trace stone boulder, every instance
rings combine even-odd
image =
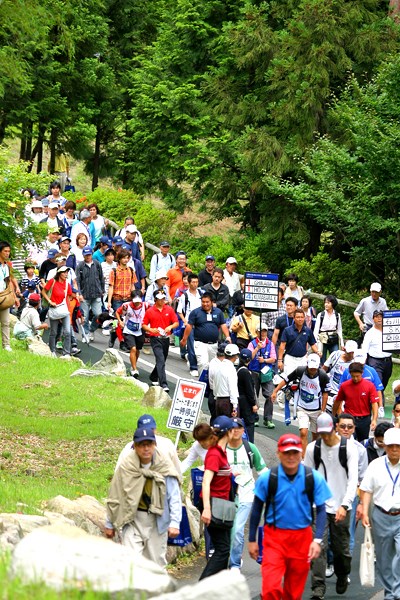
[[[162,387],[158,386],[151,386],[148,390],[144,395],[142,400],[142,404],[147,407],[162,408],[170,409],[172,401],[168,393],[164,391]]]
[[[60,495],[51,499],[46,502],[46,509],[54,513],[58,513],[71,520],[79,527],[88,533],[99,536],[104,531],[104,527],[106,516],[106,511],[105,507],[93,497],[86,495],[73,500],[64,497]]]
[[[94,370],[82,368],[73,372],[70,376],[71,377],[89,377],[87,378],[94,377],[112,377],[111,373],[97,370]]]
[[[23,583],[44,582],[47,586],[59,591],[73,588],[82,591],[88,589],[98,592],[116,593],[121,592],[129,592],[129,598],[136,600],[153,597],[176,589],[175,583],[161,567],[139,556],[131,549],[106,539],[92,536],[79,529],[65,525],[40,527],[28,535],[18,543],[13,554],[11,566],[11,574],[20,578]]]
[[[134,386],[140,389],[144,392],[146,393],[149,389],[149,385],[147,383],[140,381],[140,380],[133,377],[124,377],[123,379],[128,382],[132,384]]]
[[[245,577],[236,569],[234,570],[224,570],[210,577],[206,578],[194,585],[186,586],[181,588],[176,592],[161,594],[157,600],[204,600],[204,598],[212,598],[212,600],[225,600],[229,597],[229,600],[251,600],[250,592]]]
[[[33,338],[28,338],[26,339],[28,346],[28,351],[34,354],[41,356],[51,357],[52,354],[48,345],[40,338],[35,337]]]
[[[189,524],[193,542],[197,547],[203,534],[202,531],[202,526],[200,518],[200,513],[197,508],[193,505],[189,496],[186,495],[185,502]]]
[[[13,521],[19,524],[23,537],[38,527],[40,527],[51,524],[50,523],[49,519],[43,516],[39,515],[35,515],[16,513],[2,513],[0,516],[0,522],[6,520]]]
[[[108,348],[105,352],[101,360],[96,363],[92,365],[92,369],[99,371],[107,372],[113,375],[124,377],[128,376],[127,375],[125,363],[117,350]]]
[[[16,544],[22,539],[24,534],[20,525],[18,521],[14,519],[11,515],[5,514],[0,519],[0,550],[8,550],[13,549]]]

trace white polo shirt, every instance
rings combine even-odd
[[[395,465],[391,464],[387,456],[382,456],[372,461],[368,467],[365,476],[361,482],[360,489],[373,494],[373,502],[380,507],[387,511],[394,510],[400,510],[400,461]]]
[[[382,331],[376,328],[377,327],[373,327],[366,332],[362,345],[362,350],[367,353],[370,357],[378,359],[381,358],[387,358],[391,356],[391,353],[386,352],[382,351]]]

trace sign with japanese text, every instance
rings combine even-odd
[[[272,273],[263,273],[245,272],[244,304],[245,308],[263,310],[277,310],[278,306],[278,291],[279,275]]]
[[[383,311],[383,325],[382,346],[382,350],[386,352],[399,352],[400,348],[400,310],[393,310],[389,311]]]
[[[206,385],[202,382],[183,379],[179,379],[175,391],[171,406],[167,423],[168,428],[182,431],[191,432],[195,427],[203,401]]]

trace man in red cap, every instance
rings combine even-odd
[[[302,441],[297,435],[285,434],[279,438],[277,453],[280,462],[278,466],[260,475],[256,482],[253,505],[250,518],[250,527],[248,549],[251,557],[257,560],[259,552],[256,536],[261,515],[265,505],[265,517],[262,566],[262,587],[261,596],[262,600],[274,600],[286,598],[293,600],[301,600],[310,567],[310,563],[320,555],[322,538],[326,520],[325,503],[331,496],[330,490],[322,475],[313,469],[306,468],[301,464],[302,454]],[[316,507],[315,537],[312,531],[312,508],[314,502]]]

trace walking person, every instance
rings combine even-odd
[[[178,326],[178,317],[170,306],[166,305],[166,296],[163,290],[154,291],[154,305],[147,309],[143,319],[142,330],[150,336],[150,342],[155,358],[156,363],[154,368],[149,377],[153,385],[159,385],[167,392],[169,392],[165,369],[166,360],[168,356],[170,343],[169,342],[169,336],[173,330]]]
[[[232,526],[228,527],[220,527],[212,522],[212,498],[220,498],[229,501],[231,492],[231,467],[228,460],[226,450],[227,445],[233,438],[233,430],[238,427],[235,422],[224,414],[215,419],[213,426],[213,432],[218,440],[215,446],[210,447],[205,458],[204,467],[204,474],[202,488],[202,500],[203,508],[201,512],[201,519],[208,531],[214,548],[214,552],[208,562],[201,575],[200,580],[215,574],[227,568],[230,554],[230,542]]]
[[[42,291],[42,295],[49,305],[49,319],[50,323],[49,346],[53,356],[56,357],[56,339],[58,326],[61,322],[63,334],[63,355],[67,357],[71,355],[71,326],[69,308],[69,302],[72,297],[72,289],[68,281],[68,275],[70,268],[63,266],[58,268],[54,278],[48,281]],[[64,304],[65,311],[58,316],[50,309],[60,307]]]
[[[0,244],[0,293],[9,290],[8,296],[9,296],[8,306],[5,308],[0,305],[0,318],[2,342],[3,350],[10,352],[12,351],[10,344],[10,303],[12,302],[17,307],[19,307],[19,301],[15,293],[18,288],[15,285],[16,282],[13,277],[12,272],[12,265],[9,260],[11,251],[11,247],[9,243],[3,240]],[[6,305],[5,298],[2,299],[2,304]]]
[[[251,361],[248,367],[252,375],[255,387],[256,400],[258,400],[260,389],[265,400],[263,421],[265,426],[269,429],[274,429],[275,425],[273,422],[273,404],[271,397],[274,390],[273,377],[273,369],[276,359],[275,347],[268,337],[268,329],[267,324],[263,323],[257,329],[257,337],[249,343],[248,350],[251,351]]]
[[[260,475],[256,482],[253,505],[251,511],[248,549],[251,557],[257,561],[259,549],[256,539],[258,527],[264,509],[265,524],[263,530],[262,585],[261,600],[302,600],[304,589],[312,561],[320,555],[322,539],[326,521],[325,502],[333,495],[321,474],[302,465],[302,443],[299,437],[293,434],[285,434],[279,438],[277,450],[280,465]],[[313,508],[314,502],[316,506],[315,536],[312,530]]]

